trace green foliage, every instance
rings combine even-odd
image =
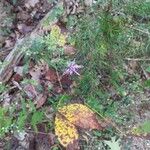
[[[0,94],[1,94],[6,91],[6,90],[8,87],[2,83],[0,81]]]
[[[138,126],[138,127],[133,128],[132,133],[136,135],[140,135],[143,136],[141,135],[145,136],[150,133],[150,121],[148,121],[150,120],[146,121]]]
[[[44,112],[40,111],[35,111],[32,116],[31,119],[31,124],[36,132],[37,130],[38,132],[36,125],[42,122],[44,117]]]
[[[36,62],[40,62],[38,61],[43,60],[48,64],[53,67],[59,69],[57,70],[62,70],[66,67],[67,63],[67,61],[64,55],[64,51],[63,47],[66,42],[66,36],[62,34],[60,28],[56,25],[55,25],[51,27],[51,32],[45,36],[43,37],[39,37],[35,40],[32,43],[31,47],[26,53],[25,61],[26,63],[25,67],[28,68],[28,65],[30,60],[34,60]]]
[[[50,24],[54,22],[58,20],[56,19],[59,19],[62,14],[63,14],[64,10],[62,6],[63,5],[56,5],[55,9],[54,7],[53,9],[49,16],[48,17],[47,19],[46,17],[46,21],[45,19],[43,25],[45,28],[50,26],[53,24]],[[52,1],[53,3],[53,0]]]
[[[104,141],[106,145],[107,144],[110,148],[110,150],[121,150],[120,143],[119,145],[119,140],[115,140],[115,137],[112,137],[111,141]]]
[[[146,70],[149,74],[150,73],[150,66],[146,68]]]
[[[23,130],[25,126],[27,119],[28,116],[27,113],[23,112],[22,110],[20,113],[19,111],[19,115],[17,119],[17,125],[19,130]]]
[[[11,129],[11,125],[13,121],[11,116],[8,115],[10,115],[8,109],[7,109],[0,107],[0,137],[5,135],[5,133],[9,132]]]
[[[83,98],[88,105],[99,113],[112,118],[117,123],[121,125],[126,121],[131,118],[131,114],[127,113],[123,115],[119,115],[118,113],[122,106],[126,107],[133,102],[135,93],[135,95],[143,91],[143,88],[140,79],[137,75],[129,75],[124,68],[125,58],[131,57],[141,57],[149,54],[147,46],[149,41],[147,36],[133,29],[129,28],[130,24],[129,12],[126,11],[126,5],[122,4],[123,3],[117,5],[117,1],[113,1],[113,8],[109,10],[107,8],[107,4],[103,7],[98,5],[86,11],[86,13],[79,16],[71,16],[68,20],[68,27],[75,28],[76,33],[73,33],[69,39],[70,42],[73,43],[78,50],[75,57],[77,62],[83,65],[84,67],[81,74],[80,80],[76,79],[77,85],[75,92],[75,96]],[[118,6],[121,11],[118,12]]]
[[[146,16],[150,16],[150,2],[148,1],[143,0],[145,1],[143,1],[139,0],[141,1],[137,1],[133,3],[131,2],[127,4],[126,11],[132,15],[137,15],[145,17]]]
[[[15,105],[8,109],[0,107],[0,137],[2,137],[7,133],[12,133],[17,130],[22,131],[20,130],[25,130],[25,128],[27,124],[31,126],[35,131],[39,131],[37,129],[37,125],[42,122],[45,117],[44,115],[44,111],[42,110],[36,110],[35,106],[34,106],[33,102],[30,101],[29,104],[24,100],[22,100],[22,105],[21,103],[22,108],[20,110],[16,110],[16,109]],[[26,106],[30,106],[30,110],[28,107]]]

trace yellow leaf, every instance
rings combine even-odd
[[[58,138],[59,142],[65,147],[66,147],[74,143],[78,140],[79,137],[78,132],[75,126],[72,124],[62,116],[60,114],[56,114],[55,121],[55,133]]]
[[[70,104],[61,108],[58,110],[60,114],[61,113],[65,118],[67,118],[68,121],[76,126],[86,129],[98,129],[102,130],[103,128],[99,122],[98,121],[94,112],[86,106],[82,104],[77,104],[78,103],[74,104]]]
[[[66,42],[66,36],[62,34],[59,36],[58,46],[59,45],[60,46],[64,46]]]
[[[56,114],[55,123],[55,133],[58,137],[58,139],[63,146],[66,147],[72,147],[75,149],[74,147],[77,147],[78,140],[79,136],[77,131],[77,127],[79,127],[85,129],[98,129],[102,130],[104,127],[104,123],[99,123],[94,112],[86,106],[85,105],[76,103],[77,104],[70,104],[68,105],[58,109],[58,113]]]
[[[60,30],[59,26],[55,25],[53,25],[51,29],[51,33],[50,33],[52,37],[56,37],[54,38],[58,39],[61,33],[61,28]]]
[[[56,40],[58,45],[60,46],[64,46],[66,42],[66,35],[63,35],[61,32],[61,28],[60,30],[59,26],[55,25],[53,25],[51,29],[51,33],[49,34],[51,34],[51,38],[55,39]]]

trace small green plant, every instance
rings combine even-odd
[[[44,112],[40,111],[36,111],[34,112],[33,113],[31,119],[31,124],[34,130],[37,131],[38,131],[37,126],[39,123],[42,123],[44,116]]]
[[[64,55],[64,51],[63,46],[65,45],[66,41],[66,36],[62,34],[60,29],[57,25],[53,25],[51,28],[51,32],[48,34],[46,36],[37,38],[36,40],[32,42],[32,46],[31,47],[26,53],[25,61],[26,63],[25,67],[28,68],[28,65],[30,60],[34,60],[35,62],[39,62],[40,60],[44,60],[48,65],[58,69],[58,70],[62,70],[66,67],[67,63],[67,60]]]
[[[143,1],[139,0],[133,3],[132,2],[128,3],[125,10],[132,15],[134,15],[146,17],[150,16],[150,2],[146,1]]]
[[[6,132],[7,134],[10,130],[11,132],[12,125],[11,127],[13,120],[13,116],[12,118],[11,113],[10,115],[8,109],[0,107],[0,137],[4,136]]]
[[[2,83],[0,81],[0,94],[1,94],[6,91],[6,90],[8,87]]]
[[[15,106],[12,106],[12,107],[8,109],[9,108],[4,108],[0,107],[0,137],[2,137],[6,134],[8,133],[12,133],[16,131],[26,130],[25,129],[26,125],[30,125],[36,133],[38,131],[37,126],[38,124],[42,122],[45,117],[44,114],[43,110],[37,110],[32,102],[29,102],[29,104],[23,100],[22,101],[22,105],[21,103],[22,108],[18,111],[19,110],[16,110]],[[28,104],[30,107],[30,109],[28,108],[27,107]],[[30,117],[30,121],[29,119]]]
[[[138,127],[133,128],[132,133],[136,135],[143,136],[147,136],[150,132],[150,121],[148,121],[150,120],[146,121],[138,126]]]

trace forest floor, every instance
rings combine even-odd
[[[149,44],[150,30],[150,2],[138,0],[137,2],[127,0],[121,1],[103,1],[99,0],[95,1],[90,0],[88,1],[66,0],[62,1],[48,0],[2,0],[0,3],[0,150],[59,150],[63,149],[72,150],[150,150],[150,48]]]

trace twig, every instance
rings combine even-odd
[[[135,61],[150,61],[150,58],[125,58],[125,60],[132,61],[132,60]]]
[[[55,67],[56,72],[58,80],[61,90],[63,90],[63,85],[62,87],[61,79],[58,72],[57,68]]]
[[[24,131],[31,133],[41,134],[45,135],[49,135],[49,133],[42,132],[38,131],[33,131],[25,129],[27,130]]]
[[[57,109],[61,106],[61,102],[65,96],[64,94],[60,99],[57,105]]]
[[[141,67],[141,68],[145,77],[147,80],[150,79],[150,77],[147,72],[146,72],[142,66]]]
[[[127,25],[128,28],[135,30],[148,35],[149,36],[150,36],[150,32],[137,28],[133,26],[129,26]]]

